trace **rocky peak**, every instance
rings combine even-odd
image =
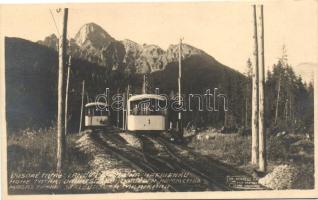
[[[94,23],[89,23],[82,26],[73,39],[70,39],[70,51],[72,56],[86,60],[114,70],[125,68],[124,70],[130,72],[145,73],[149,73],[157,71],[164,70],[169,63],[174,62],[178,62],[179,52],[179,44],[171,45],[166,51],[154,44],[139,44],[129,39],[125,39],[121,41],[117,41],[111,36],[100,26]],[[194,55],[198,55],[203,59],[207,59],[214,62],[216,60],[207,54],[205,52],[190,45],[183,43],[182,46],[182,54],[183,60]],[[39,41],[38,43],[52,48],[57,49],[57,44],[58,38],[53,34],[44,39],[44,41]]]
[[[142,46],[142,50],[139,57],[136,61],[138,68],[137,67],[137,72],[142,73],[147,73],[156,71],[164,69],[167,63],[165,54],[166,52],[158,46],[157,45],[149,44],[151,45],[145,44]]]
[[[182,57],[185,58],[189,57],[193,55],[205,55],[205,52],[190,45],[183,43],[182,46]],[[179,44],[175,44],[177,45],[170,45],[167,50],[166,54],[167,58],[168,61],[171,62],[178,60],[179,52]]]
[[[100,49],[104,47],[109,45],[112,42],[116,40],[108,34],[103,28],[98,25],[94,23],[89,23],[84,25],[83,25],[77,33],[74,38],[77,45],[81,47],[83,49],[91,48],[92,47],[96,49]]]
[[[137,51],[141,51],[142,47],[141,45],[133,41],[128,39],[125,39],[120,42],[124,45],[126,52],[130,51],[134,51],[135,52]]]

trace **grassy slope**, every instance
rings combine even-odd
[[[54,172],[56,168],[56,128],[49,128],[47,129],[31,130],[25,129],[27,130],[18,131],[14,134],[8,135],[8,173],[15,172]],[[76,149],[75,143],[79,136],[78,134],[69,134],[66,138],[66,144],[67,148],[65,153],[66,157],[65,160],[66,172],[79,172],[84,171],[88,168],[87,162],[88,158]]]
[[[285,136],[270,136],[267,140],[267,147],[266,147],[268,159],[268,171],[272,171],[275,166],[282,164],[289,164],[295,166],[300,169],[300,178],[296,183],[295,187],[301,189],[310,189],[314,187],[314,155],[313,140],[310,140],[301,135],[287,135]],[[200,133],[195,137],[194,137],[189,145],[195,149],[199,153],[216,158],[228,164],[238,167],[251,174],[254,167],[250,164],[251,146],[251,136],[243,136],[236,134],[221,134],[212,129],[205,132]]]

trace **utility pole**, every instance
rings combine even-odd
[[[116,111],[117,115],[116,118],[117,116],[116,121],[116,125],[118,129],[120,125],[119,126],[120,118],[119,109],[117,109],[117,113]],[[119,95],[119,88],[117,88],[117,95]]]
[[[130,85],[129,83],[127,87],[126,98],[125,104],[126,108],[126,112],[125,119],[126,117],[125,124],[125,130],[127,130],[128,113],[131,111],[129,110],[128,109],[128,104],[127,106],[130,95]]]
[[[82,130],[83,116],[84,103],[85,89],[85,80],[83,80],[82,83],[82,91],[81,98],[82,96],[81,103],[81,108],[80,119],[79,134]]]
[[[288,120],[288,99],[287,97],[285,101],[285,105],[284,112],[285,110],[284,114],[285,112],[285,117],[284,115],[285,119],[285,123],[287,124]]]
[[[64,77],[63,75],[64,71],[66,43],[67,28],[68,12],[68,8],[65,8],[63,14],[64,14],[63,21],[63,30],[61,38],[59,40],[59,60],[58,81],[58,106],[57,127],[57,172],[60,173],[62,172],[63,168],[64,151],[65,147],[65,135],[64,130],[65,132],[64,125],[64,100],[63,95],[64,83]]]
[[[260,14],[259,18],[260,26],[260,66],[261,67],[259,77],[259,126],[259,169],[262,173],[266,171],[266,142],[264,116],[264,98],[265,78],[265,70],[264,49],[264,28],[263,5],[259,5],[260,10]]]
[[[142,94],[146,94],[151,93],[151,86],[150,82],[149,77],[150,76],[148,72],[147,74],[144,74],[143,77],[142,92]]]
[[[314,73],[314,122],[317,122],[318,120],[318,66],[315,66]],[[314,135],[315,141],[318,136],[318,123],[314,123]],[[317,166],[318,164],[318,159],[315,159],[315,166]],[[315,174],[316,178],[318,174],[316,169]]]
[[[181,105],[181,88],[182,72],[182,39],[180,39],[179,48],[179,69],[178,86],[178,103],[180,107]],[[179,111],[178,116],[178,129],[180,130],[178,130],[181,137],[183,137],[183,133],[182,116],[182,107]]]
[[[256,5],[253,5],[253,12],[254,32],[254,37],[253,35],[254,41],[254,66],[252,80],[253,80],[252,101],[252,121],[251,119],[252,125],[252,142],[251,163],[253,164],[257,164],[258,158],[258,112],[259,106],[258,101],[259,93],[258,89],[259,89],[258,85],[259,73],[258,52],[257,26],[256,9]]]
[[[68,132],[68,101],[69,85],[70,74],[71,60],[71,55],[69,55],[68,65],[67,74],[67,81],[66,85],[65,98],[65,134],[69,133]]]
[[[226,130],[229,126],[228,125],[228,111],[224,111],[224,122],[223,126]]]
[[[248,127],[248,97],[246,94],[245,101],[245,121],[244,125],[245,131]]]
[[[124,103],[122,111],[122,130],[125,131],[125,120],[126,122],[125,115],[125,107],[126,107]],[[126,94],[127,93],[123,92],[123,99],[125,103],[126,101]]]
[[[143,81],[142,90],[142,94],[146,94],[147,93],[146,88],[146,74],[144,74],[143,77]]]
[[[278,117],[279,101],[280,97],[281,81],[281,70],[279,73],[278,87],[277,96],[276,103],[275,114],[275,118],[274,123],[276,126]]]
[[[249,58],[247,61],[247,79],[246,84],[245,101],[245,121],[244,125],[245,129],[247,129],[249,125],[248,124],[248,107],[249,101],[248,103],[249,97],[249,92],[251,91],[250,88],[250,79],[253,75],[252,64]]]

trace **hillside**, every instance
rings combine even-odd
[[[52,49],[18,38],[5,38],[5,66],[6,88],[6,111],[9,128],[11,123],[17,126],[25,126],[36,121],[43,121],[43,123],[49,123],[49,119],[53,119],[55,113],[57,92],[56,88],[57,84],[57,53]],[[47,121],[43,119],[48,119]]]
[[[57,52],[50,48],[19,38],[11,38],[5,37],[5,55],[6,111],[8,126],[9,128],[38,127],[45,127],[51,125],[55,121],[57,106],[57,83],[58,57]],[[70,110],[73,116],[72,121],[78,123],[80,100],[81,83],[84,79],[87,84],[87,94],[98,93],[105,89],[105,83],[102,85],[102,78],[96,75],[106,73],[103,67],[78,59],[72,59],[72,63],[73,67],[71,72],[70,99],[72,103]]]
[[[152,89],[157,88],[166,94],[176,93],[177,89],[178,59],[178,45],[171,45],[166,52],[156,45],[141,45],[129,40],[119,41],[113,40],[104,31],[100,39],[108,38],[109,42],[98,46],[88,47],[95,43],[78,36],[70,41],[72,49],[72,67],[70,85],[70,99],[72,103],[70,107],[70,119],[73,127],[77,127],[79,116],[81,84],[84,79],[86,83],[87,98],[91,101],[99,94],[104,92],[108,86],[113,94],[118,90],[123,92],[130,83],[132,93],[139,93],[142,82],[142,74],[151,72],[150,76]],[[7,114],[9,125],[18,124],[22,127],[35,126],[46,126],[52,123],[56,117],[57,71],[57,52],[53,48],[55,43],[50,40],[56,38],[52,35],[44,41],[36,43],[17,38],[5,38],[6,58],[6,65],[7,103]],[[204,94],[206,89],[219,88],[219,92],[228,96],[228,103],[231,115],[239,121],[241,117],[241,109],[238,105],[243,101],[242,94],[242,87],[244,76],[236,71],[218,62],[211,56],[198,49],[187,44],[183,44],[183,80],[182,89],[184,93],[193,93]],[[205,121],[208,123],[223,124],[224,112],[207,113]],[[81,48],[79,44],[84,44],[85,49]],[[103,49],[100,53],[99,48]]]

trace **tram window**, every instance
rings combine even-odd
[[[101,110],[99,111],[98,112],[99,116],[103,116],[107,115],[106,111],[102,110]]]
[[[131,104],[133,105],[132,108],[133,106],[131,113],[133,115],[139,115],[140,110],[139,109],[137,104],[135,105],[136,104]]]
[[[107,113],[103,110],[101,110],[97,108],[95,108],[95,116],[105,116],[106,114]]]
[[[85,111],[85,115],[90,116],[107,116],[109,115],[109,111],[99,109],[97,106],[88,106],[90,107],[86,107]]]
[[[159,102],[160,107],[163,107],[164,103],[163,105],[159,100],[153,99],[151,99],[147,101],[146,100],[130,102],[130,114],[133,115],[165,115],[165,111],[167,110],[163,109],[157,110],[159,109],[157,105],[158,105],[158,100]]]
[[[87,107],[86,110],[86,115],[91,116],[95,115],[94,114],[94,109],[91,107]]]

